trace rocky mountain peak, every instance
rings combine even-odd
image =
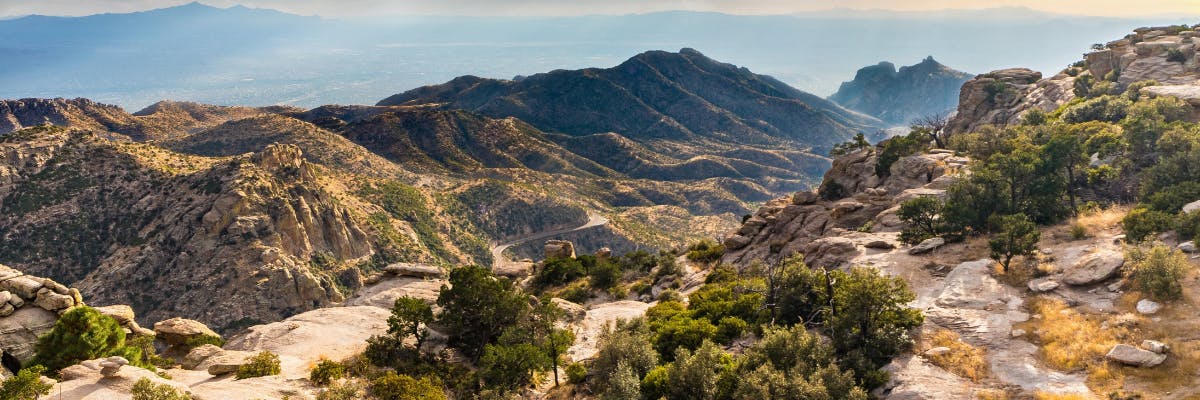
[[[848,108],[875,116],[894,125],[904,125],[919,117],[932,114],[947,113],[955,108],[959,86],[969,78],[968,74],[954,70],[939,63],[930,56],[916,64],[900,67],[898,71],[894,64],[886,61],[859,69],[852,81],[844,82],[830,99]]]
[[[1200,79],[1200,59],[1196,56],[1200,45],[1200,31],[1181,26],[1141,28],[1121,39],[1109,42],[1084,55],[1083,60],[1052,76],[1044,78],[1040,73],[1024,68],[1005,69],[979,75],[962,86],[958,111],[947,127],[950,133],[971,132],[985,125],[1000,126],[1018,124],[1027,113],[1034,109],[1050,112],[1075,98],[1077,86],[1088,89],[1096,82],[1107,82],[1112,92],[1123,92],[1133,83],[1155,81],[1154,85],[1138,89],[1150,95],[1162,95],[1178,97],[1195,105],[1200,105],[1200,92],[1194,84]],[[1088,85],[1076,85],[1079,81]]]

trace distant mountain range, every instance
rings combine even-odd
[[[898,71],[893,63],[885,62],[859,69],[852,81],[844,82],[829,99],[851,109],[874,116],[894,125],[905,125],[920,117],[940,114],[945,115],[951,113],[958,104],[960,86],[974,75],[955,70],[939,63],[930,56],[918,64],[901,67]]]
[[[464,109],[493,117],[516,117],[548,131],[577,136],[613,132],[638,140],[713,140],[736,144],[770,144],[789,143],[826,149],[851,137],[856,132],[880,128],[881,122],[868,116],[849,111],[821,98],[795,89],[771,77],[755,74],[746,69],[712,60],[695,50],[686,48],[677,53],[654,51],[642,53],[615,67],[606,69],[560,70],[513,80],[499,80],[464,76],[441,85],[427,86],[392,96],[379,102],[378,106],[411,105],[437,105],[443,108]]]
[[[732,61],[810,93],[829,95],[859,67],[883,60],[911,60],[934,54],[947,64],[966,71],[986,71],[1023,64],[1050,73],[1074,61],[1070,55],[1086,50],[1090,44],[1122,35],[1128,26],[1191,22],[1187,15],[1174,18],[1117,19],[1049,14],[1022,9],[947,12],[946,19],[934,13],[831,12],[793,15],[745,16],[683,11],[634,15],[560,17],[396,17],[344,20],[316,18],[242,7],[223,9],[194,4],[138,13],[67,17],[28,16],[0,21],[0,60],[0,98],[84,97],[137,110],[165,98],[223,105],[295,105],[309,108],[327,104],[367,104],[397,92],[466,75],[505,79],[535,71],[618,65],[630,55],[654,49],[696,48],[715,58]]]

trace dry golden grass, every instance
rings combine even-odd
[[[1170,392],[1179,396],[1175,398],[1200,398],[1200,341],[1195,340],[1195,332],[1200,332],[1200,303],[1195,299],[1200,299],[1200,288],[1194,271],[1189,277],[1184,279],[1184,298],[1173,302],[1154,315],[1158,321],[1144,320],[1129,332],[1129,337],[1123,341],[1132,344],[1139,344],[1144,339],[1158,340],[1169,345],[1171,349],[1167,360],[1160,366],[1153,368],[1122,368],[1125,382],[1125,389],[1148,393],[1159,393]],[[1128,293],[1119,299],[1117,304],[1120,309],[1131,310],[1142,296],[1136,293]]]
[[[1068,226],[1076,224],[1084,229],[1087,233],[1092,234],[1106,230],[1118,228],[1123,217],[1129,212],[1129,206],[1114,206],[1104,209],[1082,213]]]
[[[1002,390],[992,389],[984,389],[976,392],[976,400],[1009,400],[1010,397],[1008,393]]]
[[[1043,361],[1051,367],[1066,371],[1087,371],[1090,384],[1094,387],[1110,387],[1121,379],[1120,371],[1110,366],[1103,357],[1112,347],[1121,342],[1118,337],[1125,336],[1125,327],[1114,326],[1104,329],[1100,323],[1071,309],[1061,300],[1039,297],[1030,301],[1030,309],[1033,314],[1040,317],[1031,320],[1031,330],[1041,345],[1040,354]]]
[[[934,355],[927,357],[932,363],[955,374],[971,380],[977,382],[987,376],[987,364],[984,357],[985,353],[983,349],[974,347],[960,340],[960,336],[952,331],[943,329],[934,333],[930,339],[930,347],[945,347],[951,349],[946,354]]]
[[[1073,393],[1052,393],[1039,391],[1034,394],[1034,400],[1088,400],[1092,398],[1083,394]]]

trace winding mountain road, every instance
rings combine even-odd
[[[494,260],[493,266],[504,264],[515,263],[503,256],[503,252],[508,248],[521,243],[548,238],[554,236],[578,231],[595,227],[606,225],[610,220],[598,214],[589,213],[589,219],[585,224],[575,227],[535,233],[510,240],[504,243],[494,243],[491,248],[491,252]]]

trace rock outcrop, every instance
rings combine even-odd
[[[1144,350],[1130,345],[1122,344],[1118,344],[1111,349],[1106,355],[1108,359],[1128,365],[1142,367],[1153,367],[1158,365],[1165,361],[1167,357],[1165,354],[1161,354],[1148,350]]]
[[[1042,79],[1041,73],[1023,68],[1014,68],[995,71],[979,75],[963,84],[959,97],[958,109],[955,115],[949,122],[946,129],[950,134],[974,131],[985,125],[994,125],[1001,126],[1019,123],[1026,112],[1033,109],[1051,111],[1075,97],[1073,90],[1074,78],[1063,73],[1047,79]]]
[[[1122,39],[1110,42],[1098,49],[1084,55],[1081,67],[1072,66],[1060,73],[1045,79],[1038,73],[1027,69],[1005,69],[980,75],[965,83],[960,91],[958,111],[947,126],[948,133],[973,132],[985,125],[999,126],[1017,124],[1029,110],[1051,111],[1073,99],[1075,95],[1075,81],[1080,78],[1095,81],[1111,81],[1117,91],[1123,91],[1135,82],[1155,81],[1157,85],[1140,89],[1143,93],[1153,96],[1173,96],[1200,107],[1200,92],[1196,83],[1200,80],[1200,61],[1196,55],[1200,45],[1200,32],[1182,27],[1151,27],[1139,29]]]
[[[276,320],[293,313],[345,300],[332,273],[315,268],[312,259],[355,260],[373,253],[373,240],[359,218],[327,188],[319,167],[306,161],[297,145],[272,145],[257,153],[219,161],[179,154],[147,146],[118,144],[88,132],[51,129],[0,143],[0,181],[0,233],[6,245],[0,247],[0,260],[18,260],[11,265],[32,274],[50,276],[77,287],[89,300],[102,304],[127,304],[149,322],[179,316],[205,321],[219,330],[237,321]],[[52,308],[68,306],[72,292],[47,289],[38,297],[39,285],[17,277],[7,287],[36,305]]]
[[[13,268],[0,264],[0,352],[24,363],[34,356],[33,348],[38,338],[51,330],[59,315],[74,307],[85,305],[77,289],[67,287],[49,279],[27,275]],[[121,323],[128,327],[128,321]]]
[[[859,69],[852,81],[842,83],[838,91],[828,98],[847,108],[880,118],[886,122],[899,125],[909,124],[919,117],[937,114],[946,114],[956,108],[960,86],[972,76],[952,69],[935,61],[932,56],[914,65],[901,67],[898,72],[894,64],[885,62]]]
[[[726,253],[722,261],[735,265],[747,265],[755,260],[773,263],[802,252],[813,266],[839,267],[859,252],[836,237],[838,233],[869,226],[876,232],[900,230],[900,222],[895,213],[900,202],[918,196],[943,197],[945,185],[964,172],[968,159],[945,152],[940,152],[903,157],[891,166],[889,177],[880,177],[875,174],[876,157],[874,149],[862,149],[834,159],[833,168],[826,174],[820,194],[806,191],[768,202],[743,222],[742,226],[725,237]]]

